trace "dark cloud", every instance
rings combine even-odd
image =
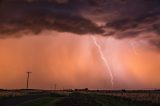
[[[128,37],[137,36],[142,33],[151,32],[152,32],[158,35],[160,34],[160,15],[158,14],[151,14],[151,15],[140,17],[133,19],[130,18],[124,19],[115,20],[106,24],[107,29],[108,28],[111,28],[115,30],[115,34],[116,32],[118,36],[123,38]]]
[[[94,23],[91,20],[87,19],[80,15],[76,9],[71,9],[75,7],[74,6],[72,7],[73,4],[66,0],[50,0],[46,1],[42,0],[9,0],[5,1],[1,1],[2,4],[0,10],[0,15],[1,13],[0,20],[0,30],[1,36],[6,36],[6,34],[11,34],[16,33],[22,31],[31,31],[35,33],[39,33],[44,30],[54,30],[62,32],[70,32],[78,34],[89,34],[87,33],[96,34],[100,34],[104,33],[104,31]]]
[[[5,22],[1,22],[1,31],[0,29],[1,34],[6,34],[15,33],[20,31],[24,31],[26,30],[34,32],[35,34],[38,33],[39,33],[44,30],[54,30],[62,32],[70,32],[78,34],[85,34],[89,33],[96,34],[100,34],[104,32],[104,31],[97,26],[93,22],[82,17],[77,15],[70,15],[66,14],[60,15],[57,13],[48,14],[46,15],[42,13],[43,14],[36,14],[36,16],[32,15],[33,16],[27,16],[19,19],[19,18],[14,20],[10,20]]]
[[[108,36],[114,36],[117,38],[122,38],[137,37],[141,34],[146,33],[154,33],[158,38],[160,34],[160,0],[0,0],[0,37],[8,37],[12,34],[23,31],[29,31],[37,34],[45,30],[55,30],[61,32],[67,32],[74,33],[82,35],[83,34],[96,34]],[[103,25],[99,25],[100,22]]]

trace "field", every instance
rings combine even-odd
[[[52,91],[34,90],[1,90],[0,93],[0,106],[160,106],[160,92],[158,91],[84,91]]]

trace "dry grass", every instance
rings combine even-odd
[[[127,98],[138,101],[148,101],[154,103],[160,104],[160,93],[146,93],[148,92],[144,93],[129,93],[125,92],[127,93],[108,93],[108,95],[116,96],[121,97]]]
[[[23,96],[27,95],[27,94],[23,92],[13,91],[0,91],[0,97],[1,99],[10,97]]]

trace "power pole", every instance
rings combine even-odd
[[[54,88],[55,86],[55,92],[57,89],[57,85],[55,83]]]
[[[29,80],[30,74],[33,72],[27,72],[27,90],[29,87]]]

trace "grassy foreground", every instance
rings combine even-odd
[[[55,94],[57,93],[52,93],[52,94],[46,97],[44,97],[32,100],[25,102],[17,106],[55,106],[55,103],[62,99],[64,99],[65,95]]]
[[[75,92],[65,96],[59,96],[54,94],[49,96],[50,97],[45,97],[30,101],[27,102],[20,105],[21,106],[159,106],[158,104],[154,104],[146,101],[132,101],[134,100],[118,97],[112,96],[100,94],[92,93],[81,93]]]

